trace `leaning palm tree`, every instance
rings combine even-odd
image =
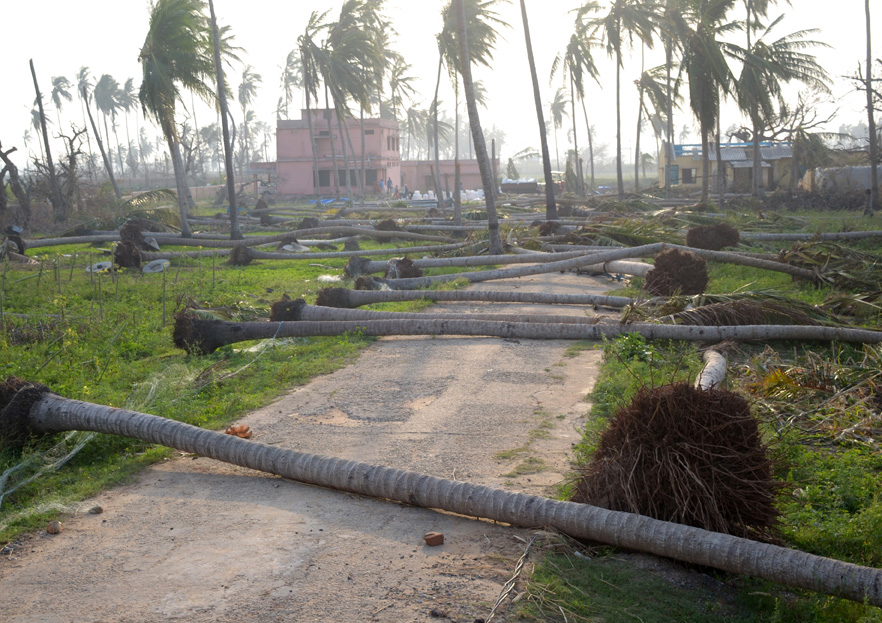
[[[567,114],[566,107],[571,103],[567,96],[567,91],[565,86],[561,86],[557,90],[550,106],[550,110],[554,131],[557,166],[557,170],[561,169],[558,142],[558,131],[563,125],[564,118]]]
[[[814,47],[830,47],[822,42],[805,39],[818,30],[802,30],[768,42],[769,33],[784,19],[783,13],[763,30],[759,38],[751,42],[747,49],[735,45],[727,46],[727,51],[742,62],[742,70],[736,84],[736,93],[739,106],[751,119],[753,134],[753,192],[758,196],[762,194],[760,140],[764,123],[775,116],[778,106],[784,103],[782,85],[792,81],[799,81],[812,88],[828,90],[829,75],[818,63],[816,57],[802,51]]]
[[[110,136],[107,121],[108,116],[115,116],[115,112],[118,106],[118,98],[119,87],[118,82],[109,74],[103,74],[96,83],[93,90],[93,97],[98,111],[102,113],[104,124],[104,140],[109,152]]]
[[[311,102],[318,99],[318,90],[320,82],[320,73],[318,67],[318,57],[320,53],[320,46],[317,40],[320,33],[327,28],[325,21],[329,11],[320,14],[313,11],[302,34],[297,39],[297,47],[295,51],[298,59],[301,82],[305,98],[306,114],[311,146],[313,162],[313,188],[315,194],[320,194],[319,169],[317,151],[311,111]]]
[[[200,0],[157,0],[150,8],[150,26],[139,56],[144,74],[139,96],[145,114],[153,117],[159,124],[169,148],[175,175],[182,227],[182,237],[191,237],[187,217],[188,211],[185,172],[180,149],[180,139],[175,120],[176,106],[183,88],[190,90],[208,101],[214,101],[214,92],[205,82],[215,74],[212,36],[204,11],[205,3]]]
[[[51,95],[51,100],[55,106],[58,124],[61,126],[60,112],[63,106],[63,101],[72,101],[72,96],[69,90],[72,86],[70,81],[65,76],[56,76],[51,79],[52,86]]]
[[[76,75],[76,87],[80,100],[84,127],[87,127],[86,118],[86,111],[85,106],[88,104],[86,100],[92,88],[92,85],[89,68],[83,65]],[[87,132],[86,134],[89,153],[89,172],[90,178],[94,179],[94,168],[93,155],[91,141],[91,135]]]
[[[877,134],[873,98],[874,89],[873,89],[871,21],[870,16],[870,0],[865,0],[866,38],[866,70],[865,89],[867,104],[869,139],[870,173],[871,182],[870,193],[870,204],[865,212],[871,216],[874,210],[880,207],[879,185],[877,163],[879,158],[878,151],[879,147]]]
[[[702,175],[701,202],[707,202],[709,197],[709,135],[713,130],[719,111],[720,93],[728,91],[731,80],[731,75],[719,37],[737,27],[735,23],[725,21],[729,10],[734,6],[735,0],[686,0],[682,14],[677,17],[675,28],[684,50],[680,71],[687,76],[689,87],[689,103],[692,111],[699,123],[702,149]]]
[[[606,44],[607,51],[610,57],[615,57],[616,71],[616,166],[618,193],[621,199],[624,195],[624,188],[622,164],[621,125],[621,71],[623,67],[623,52],[626,41],[632,42],[635,37],[639,39],[648,47],[652,47],[656,16],[654,10],[654,3],[649,0],[614,0],[607,14],[590,20],[596,29],[601,32]],[[581,18],[596,10],[593,2],[579,10]]]
[[[464,483],[398,469],[303,453],[204,429],[157,416],[68,399],[55,394],[46,387],[10,377],[0,389],[4,399],[0,413],[0,431],[6,444],[20,444],[28,438],[71,430],[84,430],[139,439],[306,483],[427,508],[436,508],[466,516],[475,516],[526,527],[547,526],[579,539],[598,541],[732,572],[761,577],[770,581],[882,606],[882,571],[817,556],[786,548],[628,513]]]
[[[253,101],[257,93],[257,90],[262,81],[262,76],[258,73],[256,73],[251,65],[247,65],[243,70],[240,84],[238,90],[238,102],[242,108],[243,116],[243,137],[242,135],[244,160],[240,164],[240,175],[244,172],[245,162],[251,158],[251,143],[250,128],[248,124],[245,120],[248,116],[248,107]]]
[[[554,184],[551,171],[551,164],[547,141],[547,135],[538,80],[533,53],[525,2],[521,0],[520,2],[528,59],[531,75],[538,122],[540,131],[541,148],[545,181],[546,205],[546,220],[552,220],[557,218],[557,211],[554,196]]]
[[[665,66],[663,65],[642,72],[640,78],[634,82],[638,89],[638,116],[635,149],[635,190],[639,190],[639,168],[643,154],[641,154],[640,145],[641,132],[644,122],[644,115],[647,120],[651,119],[662,120],[667,113],[668,108],[667,99],[668,94],[664,81]]]

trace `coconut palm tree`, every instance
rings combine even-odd
[[[684,0],[663,0],[660,12],[658,25],[663,45],[665,57],[665,72],[666,98],[667,108],[665,112],[666,121],[665,132],[666,141],[669,146],[665,151],[665,197],[670,199],[670,171],[672,166],[674,135],[674,120],[673,110],[675,101],[679,98],[676,82],[671,78],[674,67],[674,51],[682,48],[679,42],[676,25],[677,19],[681,13]]]
[[[618,193],[621,199],[624,195],[624,187],[622,165],[621,127],[621,71],[623,67],[623,53],[626,42],[632,42],[635,37],[639,39],[648,47],[652,47],[657,17],[653,0],[613,0],[608,13],[601,17],[591,17],[590,22],[603,36],[609,56],[616,59],[616,166]],[[579,16],[583,18],[597,10],[592,2],[579,10]]]
[[[872,58],[872,50],[870,4],[869,0],[865,0],[866,36],[866,45],[867,51],[865,88],[867,105],[871,185],[870,204],[865,212],[872,217],[873,211],[880,208],[879,184],[877,166],[879,160],[878,149],[878,138],[876,132],[873,97]]]
[[[109,145],[109,129],[107,123],[107,116],[115,116],[115,112],[118,105],[119,84],[110,74],[103,74],[96,83],[93,90],[93,95],[96,107],[102,114],[104,122],[104,143]]]
[[[20,443],[29,437],[73,430],[84,430],[139,439],[256,470],[273,473],[289,479],[357,494],[399,501],[426,508],[436,508],[466,516],[476,516],[525,527],[547,526],[576,538],[603,542],[727,571],[761,577],[774,582],[882,606],[882,571],[825,558],[786,548],[637,515],[438,478],[403,470],[302,453],[200,428],[167,418],[63,398],[47,388],[12,378],[2,387],[3,395],[10,397],[2,412],[3,443]]]
[[[544,119],[541,97],[533,53],[525,2],[521,0],[520,4],[531,76],[540,134],[542,156],[545,181],[546,205],[546,220],[552,220],[557,218],[557,211],[554,196],[554,182],[552,177],[550,157],[548,148],[546,126]]]
[[[816,89],[828,89],[829,76],[813,56],[802,51],[814,47],[829,47],[826,43],[805,39],[818,31],[813,29],[796,32],[773,41],[768,41],[770,33],[784,19],[782,14],[762,31],[759,38],[751,42],[748,48],[741,48],[735,45],[726,46],[726,51],[742,62],[742,70],[736,84],[736,93],[739,106],[751,119],[753,134],[753,189],[757,196],[762,194],[760,143],[763,124],[776,115],[776,104],[783,104],[782,84],[796,80]]]
[[[589,147],[589,159],[592,189],[595,185],[594,168],[594,154],[591,130],[585,105],[586,76],[598,81],[599,72],[594,61],[592,50],[599,42],[590,32],[591,24],[584,19],[588,12],[600,8],[596,3],[588,3],[582,7],[577,15],[574,32],[571,36],[564,51],[556,56],[552,64],[550,75],[552,80],[559,69],[564,81],[568,80],[570,89],[570,102],[573,122],[572,133],[575,155],[576,193],[585,196],[584,183],[579,155],[575,107],[577,97],[581,101],[588,131]]]
[[[641,130],[644,124],[644,119],[663,118],[668,109],[667,98],[668,93],[664,82],[666,67],[662,65],[642,72],[640,78],[635,81],[639,94],[637,130],[635,149],[635,190],[639,190],[639,168],[642,156],[647,154],[641,154],[640,147]]]
[[[72,101],[72,96],[69,90],[73,84],[64,76],[56,76],[51,79],[52,86],[51,95],[51,100],[55,106],[58,124],[61,126],[60,113],[63,106],[63,101]]]
[[[248,107],[253,101],[257,93],[257,90],[262,81],[262,76],[258,73],[256,73],[251,65],[247,65],[242,72],[241,81],[238,90],[238,102],[242,108],[243,116],[243,120],[248,116]],[[244,172],[243,168],[246,161],[250,160],[252,151],[251,146],[250,128],[248,122],[244,121],[242,126],[243,130],[242,136],[244,161],[240,161],[240,175]]]
[[[188,221],[187,186],[180,148],[180,141],[175,119],[176,106],[183,88],[192,91],[207,101],[214,101],[215,93],[205,81],[215,75],[215,65],[212,52],[213,46],[211,31],[204,13],[205,3],[200,0],[156,0],[150,10],[150,26],[139,56],[144,74],[138,97],[146,114],[152,116],[159,124],[168,145],[175,174],[182,225],[182,237],[191,237]]]
[[[465,0],[464,7],[470,35],[469,50],[474,64],[490,67],[498,34],[497,29],[508,26],[494,9],[499,0]],[[458,40],[457,19],[454,2],[450,1],[442,10],[442,29],[437,38],[439,49],[439,66],[438,81],[440,81],[441,64],[446,64],[456,94],[456,117],[458,121],[458,111],[459,83],[462,70]],[[434,113],[436,128],[435,139],[436,181],[437,191],[440,192],[439,147],[439,140],[437,124],[439,82],[436,82]],[[459,181],[455,180],[455,207],[459,199]],[[485,185],[485,196],[489,191],[495,194],[497,186],[494,179],[492,188]],[[472,85],[477,111],[478,96],[479,92]],[[458,152],[454,159],[458,161]]]
[[[563,124],[564,117],[568,115],[566,109],[570,102],[567,96],[567,90],[565,86],[561,86],[557,90],[550,106],[550,111],[552,119],[554,131],[557,163],[557,170],[561,169],[559,153],[557,133]]]
[[[47,125],[47,121],[43,106],[43,98],[39,87],[32,58],[29,63],[36,95],[35,99],[37,108],[41,131],[45,148],[45,157],[51,192],[51,202],[53,207],[54,217],[56,221],[66,220],[67,216],[67,208],[62,200],[60,186],[54,166],[49,143]]]
[[[735,0],[686,0],[681,14],[675,17],[675,31],[683,46],[683,57],[680,70],[688,78],[690,107],[699,123],[702,148],[702,178],[701,201],[707,203],[709,196],[709,135],[713,130],[719,111],[720,92],[727,93],[731,82],[731,73],[727,64],[720,36],[736,29],[737,24],[725,21],[728,13],[734,5]]]
[[[102,142],[100,132],[92,116],[90,104],[89,100],[90,96],[86,91],[85,85],[81,91],[81,96],[85,102],[85,109],[88,116],[89,122],[96,137],[96,142],[99,148],[105,168],[117,199],[121,199],[121,195],[113,173],[112,163],[108,154],[105,150]]]
[[[90,70],[87,66],[82,66],[76,75],[76,87],[80,101],[84,127],[87,127],[85,106],[87,105],[86,99],[92,88]],[[92,149],[90,133],[86,132],[89,155],[89,172],[90,178],[94,179],[94,157]]]
[[[117,97],[119,108],[124,111],[124,115],[127,144],[127,162],[131,159],[137,161],[137,157],[132,152],[130,135],[128,121],[128,115],[130,111],[134,110],[137,118],[137,92],[135,87],[133,78],[128,78],[121,89],[117,92]],[[136,167],[132,167],[133,175]]]
[[[318,58],[321,49],[317,39],[321,32],[327,28],[325,21],[329,11],[320,14],[313,11],[302,34],[297,39],[297,47],[295,51],[298,61],[302,87],[304,91],[307,121],[309,131],[313,162],[313,187],[316,194],[320,194],[319,179],[318,158],[311,111],[311,101],[318,99],[318,90],[320,82],[320,73],[318,67]],[[336,171],[333,176],[336,180]],[[334,170],[337,162],[334,162]]]

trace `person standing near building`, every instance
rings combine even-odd
[[[379,193],[380,195],[384,194],[385,190],[385,183],[382,177],[379,181]]]
[[[391,178],[392,177],[389,177],[386,184],[387,186],[387,192],[391,194],[393,191],[393,184]]]

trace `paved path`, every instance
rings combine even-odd
[[[182,456],[147,469],[133,484],[113,489],[81,505],[84,510],[98,503],[106,509],[102,515],[79,514],[66,520],[62,535],[35,534],[20,551],[0,562],[0,620],[10,623],[185,621],[189,622],[352,621],[404,622],[430,620],[472,621],[486,616],[531,533],[479,520],[326,490],[200,458]],[[243,419],[261,442],[548,496],[567,473],[569,452],[589,407],[583,399],[593,384],[601,351],[588,350],[566,357],[569,341],[522,341],[491,338],[382,338],[345,369],[319,378]],[[608,286],[602,279],[557,273],[473,286],[477,289],[518,288],[525,291],[602,293]],[[432,309],[478,312],[526,307],[450,303]],[[444,546],[425,547],[421,536],[430,530],[445,533]],[[591,314],[583,308],[558,306],[552,313]]]

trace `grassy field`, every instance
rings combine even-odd
[[[816,554],[864,565],[882,567],[882,456],[878,439],[848,434],[863,423],[880,430],[879,379],[882,375],[882,348],[781,342],[768,345],[741,345],[729,358],[729,388],[749,398],[776,459],[775,477],[786,485],[777,503],[781,514],[780,534],[786,545]],[[881,609],[812,593],[790,590],[757,580],[712,572],[703,586],[690,586],[639,567],[619,557],[614,550],[566,548],[539,557],[520,613],[523,620],[683,622],[728,621],[787,622],[810,621],[867,623],[882,620]],[[702,363],[695,343],[651,342],[633,334],[604,343],[603,372],[590,397],[593,415],[575,452],[575,467],[587,464],[606,425],[641,387],[694,379]],[[813,305],[820,305],[835,292],[832,288],[796,282],[786,275],[719,263],[709,263],[709,293],[723,294],[741,291],[770,291]],[[820,213],[781,218],[787,229],[813,232],[877,229],[875,222],[853,213]],[[774,370],[817,372],[831,383],[823,388],[797,382],[769,389]],[[882,247],[877,240],[849,246],[867,253],[882,253]],[[878,312],[851,321],[869,328],[878,328]],[[638,295],[640,282],[636,280],[614,294]],[[764,253],[788,247],[793,243],[763,243]],[[586,343],[572,347],[594,347]]]

